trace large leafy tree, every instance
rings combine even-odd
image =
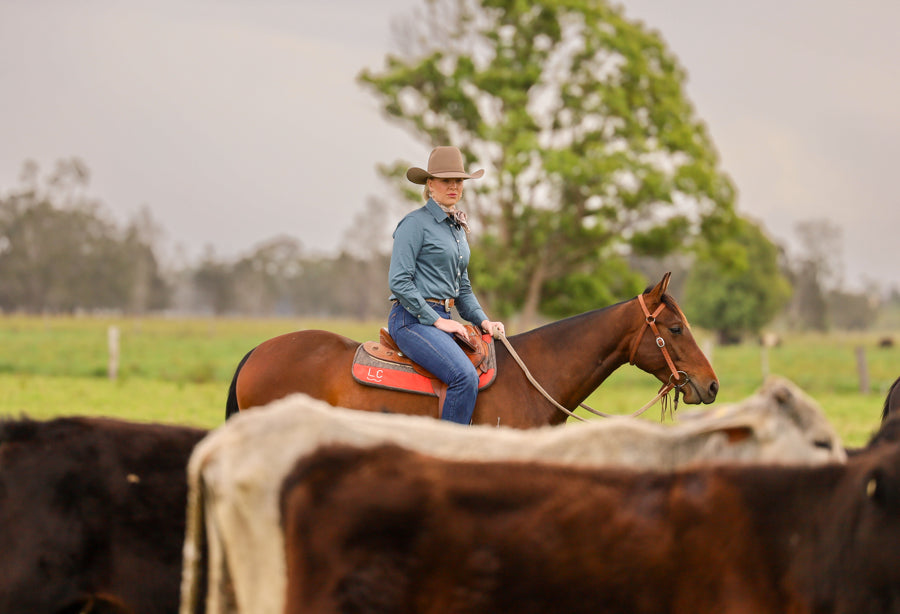
[[[624,16],[621,9],[600,0],[425,0],[422,11],[406,29],[404,55],[387,57],[383,71],[363,71],[359,79],[377,95],[385,113],[429,145],[454,144],[464,150],[470,164],[488,167],[485,178],[469,184],[464,203],[478,223],[471,271],[480,294],[498,315],[521,310],[523,323],[530,323],[539,311],[559,315],[588,309],[639,289],[646,282],[625,265],[627,255],[661,256],[725,236],[732,230],[734,187],[718,167],[718,158],[706,130],[684,93],[685,73],[658,34]],[[401,183],[407,160],[381,169]],[[420,194],[405,185],[407,196],[419,200]]]
[[[737,222],[737,232],[719,245],[715,251],[700,250],[687,281],[683,306],[691,315],[692,322],[716,332],[720,343],[732,343],[740,341],[745,334],[757,334],[787,305],[791,296],[791,285],[781,271],[781,255],[777,246],[771,242],[760,227],[752,221],[742,219]]]

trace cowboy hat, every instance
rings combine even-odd
[[[406,174],[408,180],[416,184],[423,185],[430,178],[459,178],[463,179],[480,178],[484,172],[483,168],[467,175],[463,167],[463,158],[459,148],[452,146],[441,146],[433,149],[429,156],[427,170],[416,167],[409,168]]]

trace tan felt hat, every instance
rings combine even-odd
[[[463,179],[480,178],[484,173],[483,168],[470,174],[466,173],[463,167],[463,158],[459,148],[452,146],[442,146],[434,148],[429,156],[427,170],[416,167],[409,168],[406,174],[408,180],[416,184],[424,185],[429,178],[459,178]]]

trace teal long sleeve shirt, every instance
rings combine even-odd
[[[454,298],[460,317],[479,326],[487,317],[473,293],[467,271],[470,255],[470,250],[464,229],[454,223],[434,200],[430,199],[424,206],[406,215],[399,223],[393,234],[394,241],[389,271],[389,288],[392,293],[391,300],[397,300],[423,324],[434,325],[438,316],[424,298],[446,299]]]

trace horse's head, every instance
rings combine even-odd
[[[682,393],[684,402],[691,404],[711,403],[715,400],[719,386],[717,377],[711,365],[697,344],[687,319],[675,301],[666,291],[671,273],[666,273],[657,285],[636,298],[632,303],[635,311],[635,324],[630,352],[630,363],[655,376],[665,385],[671,384]]]

